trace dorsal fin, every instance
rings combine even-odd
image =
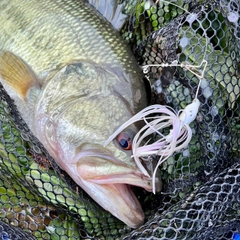
[[[30,68],[23,60],[12,53],[8,51],[0,51],[0,77],[2,82],[7,85],[11,87],[21,98],[25,99],[26,95],[28,91],[32,86],[39,85],[37,78],[34,73]]]
[[[115,29],[120,30],[125,22],[127,15],[126,15],[122,13],[124,6],[124,4],[120,4],[119,5],[118,0],[86,0],[98,11],[112,24]]]

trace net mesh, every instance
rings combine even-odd
[[[142,205],[146,218],[145,224],[138,229],[132,230],[97,205],[57,166],[41,144],[31,133],[19,115],[16,108],[4,89],[0,87],[0,195],[0,239],[7,239],[147,239],[236,239],[240,233],[240,163],[239,159],[240,127],[240,100],[239,96],[240,92],[240,40],[240,4],[239,0],[202,1],[186,0],[168,1],[132,0],[126,1],[125,13],[130,16],[128,22],[122,30],[123,37],[131,46],[139,63],[143,68],[146,77],[151,84],[152,92],[151,104],[159,104],[171,106],[177,111],[187,106],[195,97],[199,81],[197,76],[203,73],[202,61],[206,60],[207,64],[198,95],[201,105],[196,119],[191,125],[193,136],[188,147],[172,155],[160,168],[163,185],[161,193],[151,194],[139,189],[133,189]],[[186,65],[199,66],[190,69]]]

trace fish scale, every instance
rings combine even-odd
[[[11,51],[18,53],[27,62],[31,62],[31,65],[38,75],[50,69],[54,69],[58,67],[60,63],[66,63],[66,56],[68,56],[69,60],[74,59],[88,58],[97,62],[105,64],[122,64],[126,70],[136,72],[136,63],[131,54],[129,54],[129,49],[123,41],[119,37],[119,35],[108,22],[99,20],[99,17],[93,9],[85,4],[81,1],[28,1],[22,2],[18,0],[6,1],[4,0],[0,2],[0,9],[4,9],[5,14],[1,14],[1,21],[8,22],[1,31],[2,33],[0,39],[0,48],[6,47]],[[15,34],[14,38],[23,38],[17,42],[24,42],[25,47],[20,48],[16,41],[13,42],[12,36],[9,36],[9,26]],[[46,51],[49,45],[53,44],[51,39],[54,39],[54,47],[49,55]],[[20,33],[28,34],[25,39]],[[64,48],[65,53],[63,56],[62,47]],[[54,12],[58,12],[57,16],[53,15]],[[128,61],[121,61],[126,58]],[[30,29],[27,33],[26,28]],[[40,13],[38,9],[42,9]],[[41,54],[37,53],[41,50]]]

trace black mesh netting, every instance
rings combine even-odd
[[[154,195],[138,189],[134,189],[145,211],[146,221],[144,225],[133,231],[94,203],[65,173],[59,169],[40,143],[30,132],[19,116],[15,106],[2,87],[0,89],[0,124],[1,130],[0,157],[0,239],[138,239],[240,239],[240,163],[239,159],[240,133],[240,40],[240,0],[198,1],[192,0],[163,1],[142,1],[132,0],[126,2],[125,13],[130,16],[128,22],[122,30],[122,34],[132,47],[140,65],[145,66],[144,71],[152,87],[152,104],[156,103],[173,107],[177,111],[183,108],[192,101],[195,96],[199,81],[195,74],[201,75],[203,70],[202,59],[208,62],[200,87],[198,98],[201,104],[196,120],[191,125],[193,136],[189,146],[180,152],[173,154],[160,168],[163,185],[161,193]],[[189,71],[185,68],[186,64],[200,66]],[[175,66],[173,62],[183,65]]]

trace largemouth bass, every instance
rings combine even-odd
[[[15,102],[22,117],[36,137],[40,140],[59,166],[69,174],[73,180],[95,200],[98,204],[131,227],[135,228],[142,224],[144,216],[141,206],[129,185],[140,186],[148,191],[152,191],[151,179],[141,173],[131,158],[131,139],[138,129],[134,124],[123,132],[107,146],[103,147],[105,141],[119,126],[147,105],[146,94],[140,70],[132,54],[117,32],[112,27],[97,11],[84,1],[68,0],[47,0],[43,1],[33,0],[0,0],[0,80],[7,92]]]

